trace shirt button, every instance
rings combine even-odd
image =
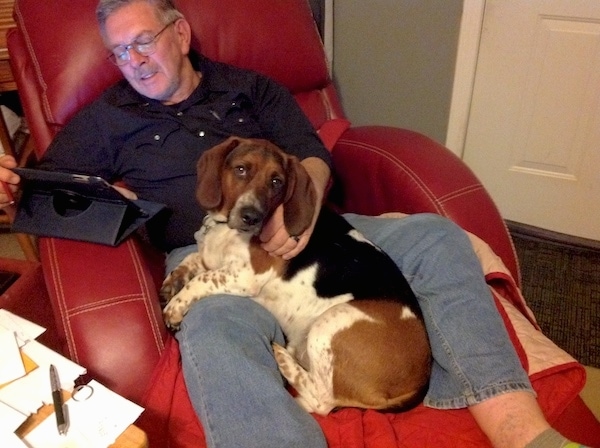
[[[203,131],[201,131],[197,134],[201,137],[204,137],[205,136],[205,132]]]
[[[177,116],[182,116],[183,114],[182,110],[181,112],[180,110],[178,113],[177,111]]]
[[[239,118],[238,121],[239,123],[243,123],[244,122],[244,118]]]
[[[156,134],[155,136],[154,134],[154,140],[156,141],[160,140],[161,136],[160,138],[160,135]]]

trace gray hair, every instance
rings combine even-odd
[[[172,0],[99,0],[96,10],[96,16],[102,36],[105,37],[105,27],[108,17],[117,10],[123,7],[136,2],[144,2],[153,6],[160,22],[164,25],[184,17],[181,12],[177,10]]]

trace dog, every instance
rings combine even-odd
[[[325,415],[339,407],[352,407],[385,410],[405,410],[421,402],[428,386],[431,364],[431,352],[422,314],[414,294],[397,266],[384,252],[366,239],[340,215],[326,207],[322,207],[307,246],[295,257],[288,261],[270,255],[261,248],[258,237],[263,225],[282,204],[285,227],[290,235],[301,235],[310,225],[315,213],[316,193],[309,175],[297,158],[287,154],[269,141],[232,137],[205,152],[198,161],[197,201],[207,213],[198,242],[198,252],[190,255],[166,278],[161,289],[161,296],[168,302],[163,311],[166,324],[176,331],[193,302],[218,293],[247,296],[265,307],[276,317],[287,339],[286,348],[273,344],[274,354],[282,374],[296,391],[299,404],[309,412]]]

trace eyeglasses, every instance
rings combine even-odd
[[[135,50],[140,56],[150,56],[157,50],[157,42],[161,34],[170,26],[176,22],[176,20],[169,23],[151,38],[149,40],[135,41],[126,45],[120,45],[112,49],[111,53],[108,57],[112,63],[118,66],[123,66],[129,63],[131,58],[130,54],[130,50]]]

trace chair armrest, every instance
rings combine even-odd
[[[44,274],[58,329],[66,345],[64,352],[73,360],[86,368],[91,376],[123,396],[139,403],[144,393],[164,346],[167,331],[161,316],[156,284],[148,254],[144,250],[144,245],[132,238],[117,247],[113,247],[54,238],[40,238],[40,253]]]
[[[518,264],[510,236],[503,219],[488,193],[470,169],[450,150],[421,134],[403,129],[380,126],[353,127],[344,133],[333,148],[334,178],[335,182],[331,197],[332,202],[344,211],[372,215],[395,211],[411,214],[425,212],[436,213],[447,217],[485,241],[503,261],[520,285],[520,280]]]

